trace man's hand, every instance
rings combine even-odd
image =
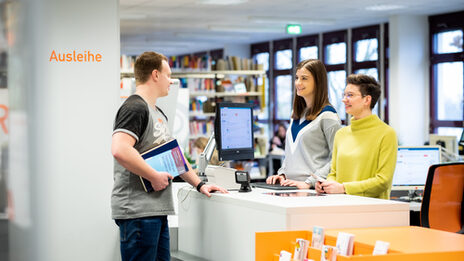
[[[282,181],[279,183],[283,186],[295,186],[299,189],[309,189],[310,187],[310,185],[302,181],[296,181],[294,180],[286,179]]]
[[[209,197],[211,197],[210,191],[211,192],[218,191],[222,193],[227,193],[229,192],[225,189],[216,185],[212,184],[206,184],[202,186],[201,185],[200,192],[203,194]]]
[[[169,184],[169,180],[173,180],[173,176],[167,172],[155,172],[155,174],[150,180],[152,186],[155,191],[160,191],[166,188]]]
[[[345,193],[345,190],[344,185],[339,183],[335,181],[326,181],[320,184],[323,188],[323,191],[327,193],[334,194],[341,194]]]
[[[266,179],[266,183],[269,184],[282,184],[282,183],[285,179],[285,177],[281,175],[273,175],[271,176]]]

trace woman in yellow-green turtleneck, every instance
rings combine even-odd
[[[316,183],[316,190],[321,193],[341,193],[378,198],[388,199],[396,163],[397,139],[395,131],[376,116],[372,114],[372,110],[380,95],[380,86],[374,78],[366,75],[350,75],[347,80],[343,101],[347,113],[353,116],[350,125],[339,130],[336,134],[334,140],[331,169],[326,182]]]

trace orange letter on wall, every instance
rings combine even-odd
[[[56,56],[55,50],[53,50],[51,54],[49,62],[50,61],[51,63],[52,59],[55,59],[56,63],[58,60]]]
[[[3,109],[5,113],[4,113],[3,117],[0,118],[0,125],[3,130],[5,134],[8,134],[8,130],[6,125],[6,121],[8,117],[8,107],[6,105],[2,104],[0,104],[0,109]]]

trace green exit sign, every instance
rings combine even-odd
[[[302,25],[296,24],[290,24],[286,26],[286,30],[287,34],[301,34],[302,31],[301,26]]]

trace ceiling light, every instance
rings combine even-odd
[[[331,25],[335,23],[335,19],[313,19],[293,17],[280,17],[260,16],[250,16],[249,20],[256,23],[281,24],[304,24],[325,25]]]
[[[199,0],[197,1],[201,4],[210,5],[234,5],[244,3],[248,1],[249,0]]]
[[[213,25],[215,26],[208,26],[208,29],[212,31],[230,32],[245,33],[285,33],[285,28],[283,27],[257,27],[241,26],[243,27],[237,26],[219,26]]]
[[[389,5],[385,4],[383,5],[375,5],[366,7],[365,9],[371,11],[388,11],[402,9],[406,8],[406,6],[400,5]]]

